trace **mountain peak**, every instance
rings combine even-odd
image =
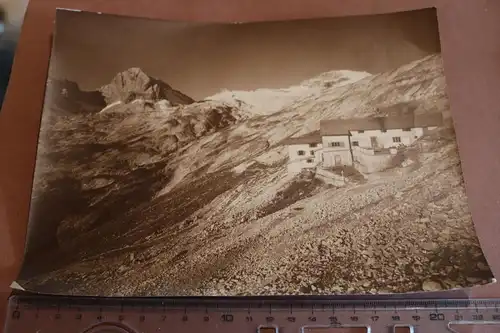
[[[181,105],[190,104],[194,102],[192,98],[174,89],[166,83],[158,79],[152,77],[147,74],[139,67],[132,67],[117,74],[112,80],[110,84],[103,86],[100,90],[105,97],[107,103],[110,104],[119,101],[127,103],[137,99],[151,100],[155,101],[160,100],[168,100],[173,105]]]
[[[123,73],[127,72],[134,73],[143,73],[145,74],[143,70],[139,67],[132,67],[124,71],[123,72]]]
[[[112,81],[113,82],[117,80],[123,79],[125,78],[136,79],[151,80],[152,78],[144,72],[141,68],[137,67],[132,67],[121,72],[116,75],[115,76]]]

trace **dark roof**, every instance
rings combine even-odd
[[[377,129],[381,129],[383,125],[380,117],[376,118],[360,118],[342,119],[320,120],[320,132],[322,136],[327,135],[348,135],[350,130],[360,130]]]
[[[414,127],[423,127],[442,126],[444,123],[444,121],[442,112],[430,112],[432,113],[428,113],[417,115],[415,116],[415,120]]]
[[[321,134],[320,136],[320,131],[316,131],[314,132],[308,133],[304,135],[297,137],[293,137],[283,140],[283,144],[289,145],[300,144],[308,144],[321,143],[322,141]]]
[[[350,131],[367,130],[399,129],[420,127],[439,126],[443,125],[443,117],[441,112],[433,112],[424,114],[406,113],[393,116],[381,117],[368,117],[362,118],[340,119],[324,120],[320,121],[320,132],[322,136],[327,135],[348,135]]]

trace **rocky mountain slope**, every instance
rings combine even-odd
[[[18,282],[25,288],[54,293],[110,295],[247,295],[405,292],[456,288],[485,283],[492,277],[477,241],[467,205],[454,133],[450,125],[422,139],[408,150],[394,168],[338,188],[325,184],[310,174],[290,175],[286,172],[287,154],[283,139],[317,130],[321,119],[385,114],[394,109],[411,108],[418,112],[440,110],[450,119],[441,56],[433,55],[386,73],[371,76],[366,73],[328,73],[294,87],[277,91],[278,103],[261,103],[261,96],[273,96],[271,92],[262,90],[253,93],[225,92],[204,101],[170,100],[139,83],[148,94],[124,94],[131,97],[107,97],[108,106],[101,112],[54,117],[50,126],[43,126],[35,179],[32,220],[45,225],[46,243],[57,245],[44,252],[32,246]],[[123,92],[132,91],[126,83]]]
[[[245,109],[253,115],[267,115],[278,111],[294,101],[308,96],[312,98],[319,97],[325,88],[336,86],[336,88],[357,81],[370,75],[370,73],[342,70],[323,73],[315,78],[301,82],[299,85],[280,89],[259,89],[252,91],[233,91],[225,90],[215,95],[205,98],[209,100],[221,101],[234,104],[243,109]]]

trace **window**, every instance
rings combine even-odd
[[[410,130],[411,132],[411,128],[404,128],[403,131],[409,132]]]
[[[310,151],[310,155],[313,156],[315,155],[315,152],[314,151]]]
[[[343,142],[330,142],[329,145],[331,147],[341,147],[343,146]]]
[[[307,159],[306,163],[307,162],[308,163],[312,163],[313,161],[313,159]]]
[[[359,142],[357,141],[352,141],[352,146],[359,146]]]
[[[382,129],[381,131],[382,133],[386,133],[387,131],[387,129]]]
[[[308,146],[311,148],[316,148],[317,146],[317,144],[316,143],[312,143]]]
[[[300,156],[301,156],[305,155],[305,151],[301,150],[300,150],[296,153]]]
[[[400,143],[401,141],[401,137],[393,137],[392,139],[394,143]]]
[[[364,130],[358,130],[358,133],[364,133]]]

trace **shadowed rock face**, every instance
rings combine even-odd
[[[77,83],[67,80],[50,80],[47,85],[48,94],[54,106],[64,113],[80,114],[83,113],[93,113],[101,111],[106,105],[105,99],[101,92],[97,91],[81,91]]]
[[[118,101],[126,103],[136,99],[140,99],[156,101],[161,100],[167,100],[174,106],[194,103],[193,99],[174,89],[163,81],[150,77],[139,68],[131,68],[116,75],[113,79],[111,83],[99,89],[103,94],[108,104]]]

